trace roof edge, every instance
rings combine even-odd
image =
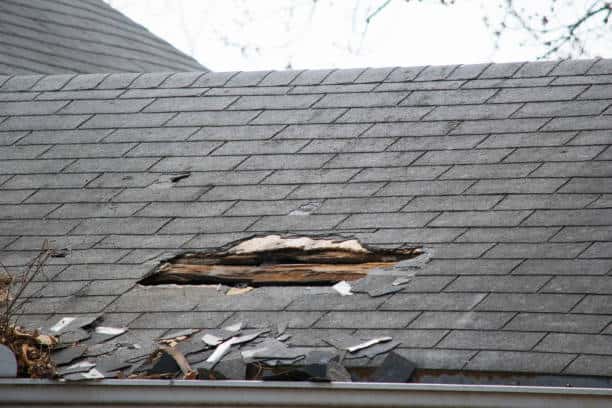
[[[612,389],[471,385],[364,383],[326,383],[235,381],[108,380],[84,383],[66,383],[44,380],[13,380],[0,380],[0,393],[3,397],[0,404],[36,405],[41,404],[51,405],[60,403],[92,406],[113,405],[182,406],[194,404],[213,406],[223,405],[240,406],[252,406],[365,407],[393,406],[400,407],[459,407],[463,406],[478,407],[528,408],[554,404],[558,408],[581,406],[596,407],[609,407],[612,400]]]

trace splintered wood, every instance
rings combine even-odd
[[[275,235],[258,237],[243,241],[228,249],[206,253],[190,253],[179,255],[161,264],[156,272],[143,280],[141,284],[147,285],[168,284],[215,284],[260,286],[269,285],[315,285],[332,284],[339,281],[360,279],[373,269],[389,268],[400,261],[418,256],[421,252],[418,248],[395,249],[375,249],[363,247],[357,240],[340,241],[306,238],[285,238]]]

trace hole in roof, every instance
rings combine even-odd
[[[249,238],[214,251],[183,253],[162,262],[146,277],[138,283],[145,285],[180,284],[222,284],[230,286],[313,286],[334,284],[341,281],[350,281],[362,278],[371,271],[390,268],[401,261],[417,257],[422,253],[421,248],[409,248],[391,249],[367,247],[355,239],[343,240],[303,237],[285,237],[277,235],[269,235]]]

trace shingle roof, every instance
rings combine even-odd
[[[185,71],[206,69],[197,62],[114,9],[101,0],[1,0],[0,5],[0,72],[5,74],[131,72]]]
[[[170,329],[219,326],[242,319],[253,324],[288,322],[293,344],[308,347],[322,346],[321,337],[343,334],[388,334],[402,342],[400,352],[425,368],[601,375],[612,376],[612,107],[612,60],[375,69],[216,73],[134,74],[2,77],[0,83],[0,243],[3,264],[17,268],[33,257],[45,237],[58,247],[72,248],[65,258],[53,258],[50,273],[55,279],[26,309],[32,324],[65,314],[104,312],[109,325],[130,324],[129,338],[150,339]],[[267,287],[237,296],[227,296],[203,287],[138,287],[135,282],[155,266],[161,253],[211,248],[254,234],[281,233],[350,235],[373,245],[422,245],[432,249],[434,257],[400,293],[374,298],[364,294],[342,297],[325,288]],[[190,171],[192,175],[175,183],[159,183],[165,174]],[[306,205],[311,215],[288,215]]]

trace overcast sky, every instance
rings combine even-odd
[[[545,47],[533,41],[528,34],[520,30],[517,21],[509,21],[510,28],[496,49],[492,30],[483,23],[483,15],[493,23],[499,23],[506,15],[501,0],[458,0],[454,6],[444,6],[437,0],[409,1],[393,0],[366,24],[366,20],[385,0],[107,0],[111,5],[213,70],[248,70],[261,69],[400,66],[535,60],[545,52]],[[546,12],[553,25],[575,18],[591,0],[558,0],[559,8],[552,13],[540,9],[549,4],[550,0],[515,0],[530,10]],[[610,56],[609,38],[589,41],[589,49],[586,56]]]

